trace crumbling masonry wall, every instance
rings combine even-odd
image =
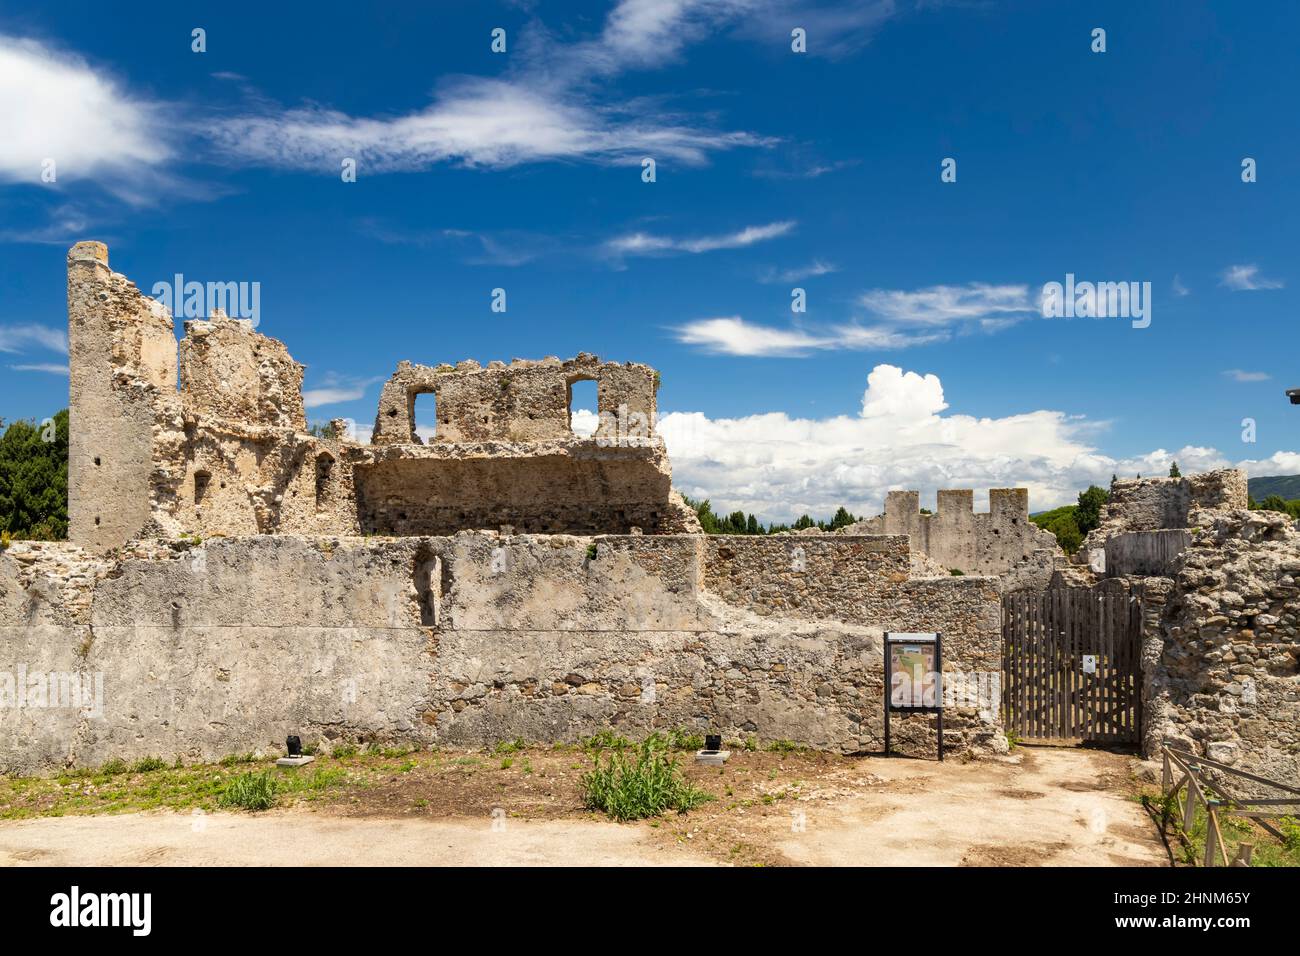
[[[1233,509],[1198,512],[1199,527],[1191,533],[1191,543],[1180,556],[1173,578],[1147,581],[1145,751],[1155,757],[1165,742],[1280,781],[1300,781],[1300,532],[1285,514]]]
[[[654,369],[639,363],[605,363],[589,353],[565,361],[552,357],[539,361],[490,362],[486,369],[473,360],[433,367],[403,361],[382,390],[372,440],[375,445],[422,443],[416,431],[415,402],[420,394],[433,394],[436,404],[436,424],[432,442],[538,441],[569,438],[573,436],[571,418],[572,384],[581,381],[596,381],[599,424],[595,437],[649,440],[654,430],[658,376]]]
[[[10,656],[34,672],[103,674],[101,713],[65,706],[0,708],[0,770],[22,772],[154,755],[211,760],[227,753],[278,749],[289,732],[310,741],[393,740],[481,745],[504,739],[569,740],[610,726],[629,733],[683,726],[844,751],[879,750],[882,728],[884,630],[943,630],[948,670],[996,672],[1000,655],[1000,608],[995,582],[984,578],[897,580],[907,562],[906,538],[838,538],[800,542],[804,561],[789,563],[788,539],[706,538],[698,535],[577,537],[468,532],[446,537],[311,540],[290,536],[141,543],[119,553],[99,554],[63,544],[20,543],[0,556],[0,635]],[[1002,741],[997,707],[952,710],[944,723],[953,749],[989,750]],[[927,717],[901,721],[899,745],[920,754],[934,744]],[[764,571],[756,589],[739,586],[750,567]],[[797,603],[774,603],[778,591],[797,596]]]
[[[101,242],[75,244],[68,256],[70,359],[70,539],[87,547],[110,548],[140,537],[278,534],[447,534],[467,528],[589,533],[694,533],[699,521],[671,486],[671,469],[662,440],[653,431],[658,374],[645,365],[605,363],[586,352],[573,359],[428,367],[403,363],[382,393],[373,444],[308,434],[302,392],[303,370],[282,343],[256,332],[250,322],[215,313],[207,319],[187,321],[179,352],[169,312],[108,267],[108,251]],[[597,381],[601,426],[592,438],[572,434],[569,407],[571,385],[587,378]],[[439,402],[437,440],[423,445],[414,430],[413,402],[422,391],[434,392]]]

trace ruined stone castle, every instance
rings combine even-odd
[[[192,760],[279,747],[290,732],[327,749],[341,740],[483,745],[503,739],[570,740],[610,726],[629,734],[674,726],[854,753],[881,749],[884,632],[942,632],[945,670],[955,679],[1000,673],[1005,593],[1064,586],[1131,587],[1105,570],[1130,561],[1151,583],[1150,719],[1144,731],[1208,744],[1274,734],[1281,760],[1295,761],[1296,531],[1259,523],[1230,472],[1163,491],[1119,488],[1103,525],[1072,562],[1029,520],[1027,491],[992,489],[989,513],[974,513],[970,490],[940,491],[936,514],[921,514],[915,492],[890,493],[883,514],[836,533],[707,537],[678,493],[655,419],[658,374],[646,365],[577,358],[426,366],[402,362],[383,388],[369,441],[358,441],[337,423],[324,435],[306,427],[302,370],[283,344],[224,314],[187,322],[178,346],[171,314],[110,268],[105,246],[84,241],[68,253],[70,377],[70,543],[19,542],[0,555],[0,628],[7,665],[49,681],[37,705],[0,707],[0,769],[29,771],[153,755]],[[968,700],[945,713],[945,734],[952,749],[978,754],[1007,747],[998,701]],[[571,388],[576,381],[596,381],[600,427],[588,438],[572,433]],[[1260,709],[1222,709],[1222,696],[1247,664],[1259,670]],[[922,754],[934,745],[929,717],[895,719],[898,747]],[[1238,573],[1274,577],[1236,600],[1198,590]],[[417,435],[414,408],[419,395],[434,396],[434,434]],[[1215,664],[1190,664],[1210,626],[1217,636]],[[1121,538],[1170,532],[1183,536],[1152,547]],[[80,699],[61,699],[73,676],[82,679]],[[1269,549],[1224,546],[1264,535]],[[1227,715],[1269,725],[1249,734]],[[83,694],[90,675],[101,681],[95,702]]]

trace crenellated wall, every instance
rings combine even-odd
[[[918,491],[892,491],[887,493],[884,513],[844,529],[849,533],[908,535],[913,549],[946,568],[969,574],[1003,574],[1027,566],[1050,568],[1052,562],[1035,556],[1036,552],[1047,551],[1053,556],[1058,550],[1055,536],[1037,527],[1029,518],[1027,489],[1011,488],[989,490],[990,511],[977,513],[973,509],[973,492],[968,489],[938,490],[936,513],[921,514]],[[1045,586],[1050,574],[1049,569],[1041,581],[1038,586]]]

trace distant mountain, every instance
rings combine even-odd
[[[1256,477],[1248,479],[1248,492],[1256,501],[1260,501],[1269,496],[1275,494],[1279,495],[1286,500],[1300,499],[1300,475]]]

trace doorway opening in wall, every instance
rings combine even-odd
[[[595,433],[598,422],[598,386],[596,380],[575,380],[568,385],[569,426],[574,435],[583,438],[590,437]]]
[[[318,511],[327,503],[330,496],[331,484],[333,475],[334,459],[329,453],[322,453],[316,457],[315,478],[315,489],[316,507]]]
[[[207,492],[212,477],[208,471],[201,470],[194,473],[194,499],[196,506],[201,504]]]
[[[437,429],[437,406],[436,395],[432,392],[421,392],[414,397],[412,421],[417,438],[422,442],[427,444],[436,437]]]

